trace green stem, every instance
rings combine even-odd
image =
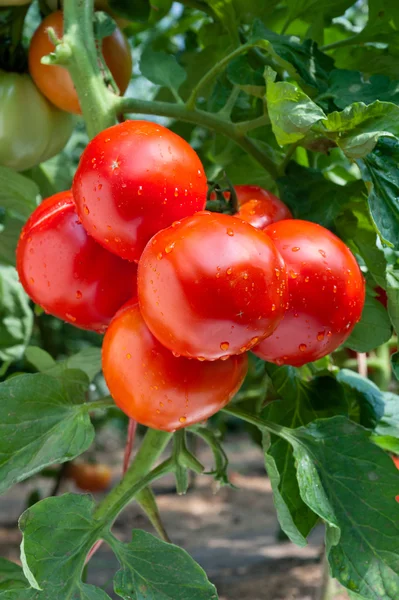
[[[302,141],[298,142],[297,142],[290,145],[284,157],[284,158],[278,167],[278,171],[280,175],[280,176],[284,175],[286,168],[290,161],[297,148],[300,144]]]
[[[344,47],[350,45],[356,44],[361,42],[358,39],[358,35],[356,35],[345,39],[339,40],[337,40],[337,41],[320,47],[320,50],[324,52],[334,49]]]
[[[210,7],[206,4],[200,0],[179,0],[180,4],[182,4],[185,6],[204,12],[210,16],[215,17],[214,13]]]
[[[219,73],[223,71],[230,61],[251,49],[255,45],[251,44],[245,44],[240,46],[224,57],[218,62],[204,75],[193,89],[186,103],[186,108],[191,109],[195,108],[196,101],[202,89],[208,85],[211,81],[217,77]]]
[[[272,433],[282,438],[291,443],[298,440],[293,438],[290,432],[290,429],[269,421],[267,421],[255,415],[250,414],[243,410],[234,406],[228,406],[221,411],[241,419],[261,429],[266,429]]]
[[[270,124],[270,120],[269,115],[265,114],[261,116],[251,120],[238,122],[235,125],[238,131],[243,134],[247,133],[247,132],[264,126]]]
[[[386,391],[388,388],[391,380],[392,372],[391,374],[390,352],[388,344],[384,344],[375,350],[376,357],[380,364],[380,368],[376,371],[373,378],[376,384],[379,386],[381,390]]]
[[[116,96],[105,86],[98,64],[93,28],[93,0],[64,0],[64,33],[62,45],[70,49],[70,54],[67,60],[66,68],[68,69],[76,89],[90,139],[104,129],[116,123],[115,110]]]
[[[113,408],[116,406],[111,396],[109,396],[102,398],[102,399],[91,402],[85,403],[84,406],[88,411],[103,409],[102,410],[109,408]]]
[[[149,429],[132,464],[126,473],[124,478],[108,495],[99,505],[96,512],[97,519],[105,519],[107,515],[112,515],[107,518],[115,518],[119,513],[133,498],[137,493],[137,499],[140,503],[140,490],[147,486],[149,481],[137,491],[135,485],[140,479],[148,473],[152,466],[162,453],[169,441],[172,435],[171,433]]]
[[[278,175],[276,166],[263,150],[257,145],[255,141],[241,133],[238,126],[216,114],[209,113],[205,111],[197,109],[190,110],[185,106],[167,102],[153,101],[149,101],[132,98],[119,98],[117,104],[117,113],[131,113],[164,116],[202,126],[222,134],[236,142],[240,146],[249,154],[251,154],[271,175],[275,180]]]

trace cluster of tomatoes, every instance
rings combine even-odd
[[[104,332],[103,353],[103,372],[114,400],[127,415],[150,427],[171,431],[206,419],[226,405],[240,387],[246,374],[248,350],[271,362],[299,366],[332,352],[347,338],[361,315],[364,302],[364,280],[358,265],[348,248],[333,233],[314,223],[292,219],[288,208],[272,194],[253,186],[237,186],[239,209],[235,216],[205,211],[207,183],[203,167],[194,150],[180,137],[160,125],[145,121],[127,121],[99,133],[84,150],[70,190],[46,199],[31,216],[21,234],[17,252],[17,266],[21,282],[30,297],[46,311],[79,327]]]
[[[38,27],[31,40],[28,53],[29,73],[23,73],[0,70],[0,165],[9,167],[19,171],[27,170],[59,153],[63,148],[72,134],[74,123],[71,113],[80,114],[79,100],[69,73],[64,67],[42,64],[40,59],[54,51],[54,46],[47,31],[51,28],[60,40],[63,34],[63,12],[57,11],[47,16]],[[101,54],[104,58],[105,63],[103,71],[108,67],[121,94],[125,92],[130,81],[132,70],[132,59],[129,45],[120,29],[116,27],[112,34],[102,40]]]

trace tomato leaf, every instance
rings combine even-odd
[[[397,379],[399,379],[399,352],[395,352],[392,356],[391,359],[391,363],[393,371]]]
[[[182,84],[186,79],[187,75],[184,69],[177,61],[174,55],[163,52],[155,52],[148,45],[142,53],[140,64],[140,68],[142,75],[157,85],[164,86],[176,92],[177,92]]]
[[[384,409],[383,413],[374,430],[373,441],[382,447],[399,455],[399,396],[391,392],[383,392]]]
[[[67,370],[73,369],[77,369],[84,372],[91,382],[97,374],[101,371],[101,348],[90,347],[92,348],[86,348],[68,358],[63,361],[57,361],[55,365],[43,372],[46,372],[54,377],[62,376]]]
[[[342,69],[335,69],[330,73],[329,82],[329,87],[326,93],[332,97],[336,106],[341,109],[345,109],[347,106],[356,102],[361,102],[367,105],[372,103],[377,100],[399,104],[399,92],[398,81],[393,81],[385,75],[373,75],[367,80],[361,72]]]
[[[399,248],[399,172],[397,166],[399,162],[399,143],[396,139],[382,138],[373,151],[358,162],[363,178],[366,182],[369,193],[368,199],[371,216],[382,240],[395,248]]]
[[[151,6],[149,0],[134,0],[134,3],[130,0],[108,0],[109,7],[119,16],[131,21],[145,22],[148,20],[151,10]]]
[[[24,220],[31,214],[36,207],[40,196],[38,187],[32,180],[16,172],[10,168],[0,166],[0,206],[4,209],[9,210],[14,216],[18,216]]]
[[[265,408],[261,415],[266,419],[293,428],[308,423],[316,418],[348,413],[348,406],[342,388],[333,377],[325,376],[317,377],[309,383],[301,379],[298,371],[292,367],[275,367],[268,364],[268,371],[275,389],[281,400],[272,403]],[[263,440],[266,467],[271,481],[275,503],[280,524],[283,530],[293,542],[301,546],[306,545],[306,538],[317,521],[317,516],[303,501],[300,496],[296,477],[295,464],[292,448],[288,442],[264,431]]]
[[[351,334],[344,345],[357,352],[368,352],[385,343],[392,337],[392,328],[389,316],[386,310],[378,300],[369,293],[367,293],[361,319],[355,326]]]
[[[367,105],[362,102],[357,102],[347,107],[341,112],[332,112],[323,123],[328,135],[332,138],[348,157],[352,159],[359,159],[364,157],[372,151],[380,137],[393,137],[399,134],[399,107],[389,102],[381,102],[377,100],[373,104]]]
[[[49,353],[39,347],[29,346],[25,352],[25,356],[28,362],[34,366],[39,372],[46,372],[50,369],[56,365],[56,361],[53,359]]]
[[[5,591],[25,589],[29,587],[29,584],[23,573],[23,571],[20,566],[1,557],[0,558],[0,598],[2,598],[2,591],[7,590]]]
[[[34,590],[42,590],[36,598],[46,600],[57,598],[73,598],[77,600],[110,600],[109,596],[101,589],[83,583],[80,578],[86,555],[97,538],[96,523],[93,517],[94,503],[89,495],[66,494],[60,497],[50,497],[37,503],[22,514],[19,521],[19,526],[23,536],[21,547],[21,557],[24,573]]]
[[[24,353],[27,344],[31,336],[33,324],[33,314],[29,304],[29,300],[18,280],[17,273],[13,267],[0,267],[0,359],[6,362],[20,359]]]
[[[165,543],[147,532],[139,530],[132,530],[132,541],[128,544],[124,544],[115,538],[109,540],[122,568],[116,575],[114,582],[115,592],[126,600],[133,597],[137,600],[145,600],[150,597],[159,600],[177,599],[204,600],[217,600],[218,596],[215,587],[209,582],[203,569],[182,549],[172,544]]]
[[[355,372],[348,369],[341,369],[337,375],[337,380],[341,385],[350,409],[352,419],[356,416],[356,420],[365,427],[373,429],[384,415],[385,403],[383,394],[373,382]]]
[[[0,425],[0,494],[12,485],[29,477],[51,464],[68,461],[85,451],[92,443],[94,436],[94,429],[90,421],[87,409],[82,406],[89,381],[86,375],[80,371],[68,370],[58,379],[44,374],[22,375],[14,377],[0,384],[0,403],[4,412]]]
[[[399,486],[399,475],[391,459],[386,453],[371,442],[370,433],[361,426],[340,415],[330,419],[315,421],[307,426],[290,432],[296,463],[298,481],[301,497],[308,506],[326,522],[326,547],[332,573],[345,587],[369,600],[397,599],[399,590],[399,560],[397,540],[399,535],[399,506],[395,499]]]
[[[294,143],[304,138],[306,134],[314,124],[326,118],[323,110],[312,101],[297,85],[286,82],[275,82],[276,73],[268,67],[265,69],[266,89],[266,96],[268,111],[273,131],[279,144],[282,145]]]

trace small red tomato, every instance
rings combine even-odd
[[[20,280],[27,294],[47,312],[80,328],[103,332],[118,309],[131,297],[136,293],[136,281],[137,267],[108,252],[88,236],[77,216],[71,191],[65,191],[46,199],[33,213],[22,230],[17,250],[17,268]]]
[[[325,228],[314,223],[300,220],[285,220],[269,226],[265,231],[271,238],[285,260],[288,278],[289,306],[284,318],[273,334],[253,349],[254,353],[265,360],[281,365],[286,364],[297,366],[316,360],[332,352],[348,338],[354,326],[360,319],[364,303],[365,293],[364,279],[354,256],[341,240]]]
[[[156,429],[171,431],[205,420],[225,406],[239,389],[247,373],[247,355],[230,357],[226,361],[200,362],[181,357],[176,357],[151,334],[142,317],[136,300],[132,300],[120,310],[111,323],[104,338],[102,357],[104,376],[112,396],[123,412],[143,425]]]
[[[247,351],[275,329],[283,316],[287,301],[287,280],[284,262],[268,236],[238,218],[223,214],[200,212],[156,234],[148,244],[139,263],[138,278],[138,288],[140,307],[146,324],[159,341],[175,353],[192,358],[211,360]]]
[[[206,199],[206,176],[198,156],[186,141],[161,125],[145,121],[126,121],[103,131],[90,141],[83,153],[73,181],[73,191],[79,215],[86,230],[104,247],[125,259],[137,262],[148,240],[158,231],[168,226],[173,222],[204,208]]]
[[[292,219],[292,214],[288,207],[276,196],[270,192],[258,186],[250,185],[237,185],[235,188],[239,205],[239,211],[236,216],[248,222],[253,226],[259,229],[264,229],[269,225],[285,219]]]
[[[392,455],[392,458],[396,467],[397,467],[398,470],[399,468],[399,456],[395,455]]]
[[[68,469],[67,476],[73,480],[78,488],[83,491],[92,492],[97,492],[106,490],[108,488],[111,481],[112,474],[110,468],[104,464],[97,464],[83,463],[72,463]]]

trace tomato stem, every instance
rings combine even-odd
[[[64,29],[63,44],[69,46],[71,55],[66,66],[71,76],[76,89],[90,139],[104,129],[116,123],[116,96],[108,89],[103,80],[98,63],[93,28],[93,15],[94,5],[93,0],[64,0]]]
[[[270,421],[265,420],[255,415],[250,414],[243,410],[238,408],[236,406],[226,407],[221,411],[241,419],[261,429],[265,429],[274,434],[282,438],[291,443],[294,440],[290,434],[290,429],[286,427],[277,424]]]
[[[198,109],[188,109],[186,105],[175,104],[170,102],[152,101],[143,100],[134,98],[125,97],[116,99],[116,109],[117,113],[125,113],[155,115],[168,117],[206,127],[212,131],[222,134],[231,139],[240,146],[258,162],[263,167],[267,170],[274,179],[278,178],[278,173],[276,165],[254,140],[241,132],[239,123],[235,124],[227,119],[215,114]]]

